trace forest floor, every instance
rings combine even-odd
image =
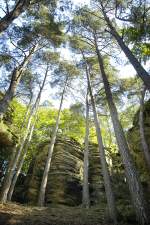
[[[59,206],[43,207],[41,208],[37,207],[33,207],[20,205],[20,204],[9,203],[7,204],[0,205],[0,225],[106,225],[111,224],[104,217],[104,210],[100,210],[99,208],[84,209],[80,207],[73,207]],[[119,223],[119,225],[128,225],[123,223]]]

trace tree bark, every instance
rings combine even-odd
[[[114,104],[112,95],[109,83],[104,69],[103,60],[98,48],[97,43],[96,46],[96,50],[98,58],[101,73],[104,85],[107,100],[114,129],[115,134],[119,149],[123,162],[125,170],[125,172],[131,195],[132,200],[135,210],[138,222],[142,225],[149,224],[149,218],[146,206],[146,201],[145,201],[141,183],[140,184],[139,176],[136,169],[132,158],[130,154],[130,152],[125,136],[123,129],[119,120],[118,113],[115,104]]]
[[[82,203],[83,207],[88,208],[89,208],[90,204],[89,195],[89,181],[88,177],[89,169],[89,106],[88,95],[88,91],[87,89],[86,104],[86,127],[85,142],[84,155],[84,159],[83,176],[83,186],[82,199]]]
[[[149,170],[150,172],[150,152],[146,139],[144,129],[144,120],[143,116],[144,110],[144,100],[146,89],[145,89],[141,92],[140,105],[139,120],[140,135],[142,147],[146,163]]]
[[[60,104],[55,127],[54,127],[52,135],[51,140],[48,151],[48,154],[44,170],[42,179],[40,189],[38,201],[38,206],[42,207],[43,205],[44,207],[45,199],[45,195],[47,183],[49,170],[50,170],[51,161],[53,153],[55,143],[56,139],[56,137],[59,125],[61,109],[62,107],[64,96],[67,84],[68,79],[66,79],[66,80],[62,94]]]
[[[27,108],[27,109],[24,116],[21,126],[20,131],[21,132],[24,127],[28,116],[31,109],[32,99],[33,101],[33,94],[30,98]]]
[[[113,26],[110,20],[107,16],[104,8],[102,4],[101,3],[102,8],[102,12],[104,16],[105,20],[106,21],[108,26],[110,30],[111,31],[109,31],[116,40],[119,45],[123,51],[134,68],[138,75],[143,81],[145,86],[150,90],[150,76],[146,70],[145,70],[141,64],[136,58],[131,51],[126,45],[121,37]]]
[[[9,106],[9,105],[16,93],[17,88],[19,83],[22,76],[22,74],[23,72],[30,60],[37,47],[38,46],[34,46],[29,53],[27,57],[25,57],[22,63],[16,68],[14,70],[11,77],[11,81],[9,87],[4,96],[2,100],[0,100],[0,118],[2,119],[4,114],[7,110]]]
[[[10,188],[8,194],[8,201],[11,201],[15,186],[20,173],[25,159],[27,153],[32,137],[36,121],[37,117],[37,115],[36,115],[34,123],[31,128],[29,135],[27,138],[25,145],[24,150],[22,154],[21,159],[17,167],[17,169],[15,174],[12,180]]]
[[[102,172],[104,180],[104,183],[106,195],[108,207],[110,219],[112,220],[114,224],[117,224],[117,216],[114,196],[112,188],[110,176],[107,163],[106,160],[105,152],[104,148],[103,143],[101,132],[101,130],[99,122],[97,115],[96,106],[95,107],[95,102],[92,91],[90,78],[88,69],[87,64],[86,65],[86,75],[87,77],[88,87],[91,99],[91,102],[93,110],[94,119],[96,130],[97,137],[99,149],[100,155],[101,164],[102,168]],[[86,59],[85,59],[84,55],[83,55],[85,62],[86,64]]]
[[[6,30],[10,25],[13,21],[15,19],[23,12],[27,9],[30,4],[30,0],[18,0],[15,6],[14,5],[14,9],[10,12],[6,12],[8,13],[2,18],[1,17],[0,24],[0,33]]]

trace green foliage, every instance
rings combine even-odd
[[[140,27],[141,28],[135,27],[129,27],[125,29],[123,29],[124,37],[127,43],[130,44],[130,42],[133,46],[132,50],[139,59],[143,59],[144,62],[149,59],[150,55],[150,45],[146,36],[145,38],[145,29]]]
[[[134,116],[137,110],[138,106],[136,105],[134,106],[130,106],[124,110],[124,111],[120,113],[120,118],[122,125],[124,129],[124,130],[128,131],[128,129],[130,129],[132,125]]]
[[[19,137],[20,136],[21,128],[24,117],[26,111],[26,107],[18,102],[15,98],[11,104],[12,110],[13,108],[12,117],[12,122],[11,126],[10,126],[13,131],[16,135],[17,136]]]
[[[11,55],[7,54],[0,54],[0,66],[4,65],[10,62],[12,58]]]
[[[62,111],[61,121],[59,130],[61,135],[69,137],[74,139],[80,143],[82,144],[84,140],[85,132],[85,120],[82,114],[75,112],[74,113],[72,109],[70,110],[66,109]]]
[[[1,150],[4,148],[8,147],[13,146],[13,138],[12,138],[13,136],[10,131],[8,126],[2,122],[0,124],[0,146]]]
[[[38,111],[38,118],[34,131],[32,139],[26,158],[23,169],[24,172],[27,172],[28,169],[31,161],[36,154],[38,150],[38,146],[45,140],[45,141],[50,140],[50,137],[55,126],[58,110],[53,108],[54,109],[50,109],[47,107],[40,107]],[[85,132],[85,120],[83,114],[81,113],[82,114],[73,111],[75,110],[64,109],[61,113],[61,119],[59,128],[58,132],[58,136],[66,137],[66,136],[74,139],[82,144],[84,140]],[[20,137],[21,134],[22,138],[26,129],[21,129],[22,124],[26,110],[26,107],[21,104],[15,100],[14,100],[11,106],[15,108],[13,112],[12,117],[12,123],[10,127],[10,129],[14,132],[16,136]]]
[[[47,50],[43,52],[42,52],[41,56],[39,53],[38,57],[42,58],[40,59],[47,63],[49,63],[53,65],[53,67],[55,63],[58,63],[60,58],[59,53],[50,51],[51,50]]]
[[[82,8],[78,10],[77,10],[75,14],[76,14],[74,18],[73,23],[77,25],[77,26],[81,26],[82,24],[82,26],[87,28],[88,29],[89,27],[89,32],[91,27],[92,27],[92,29],[96,31],[101,28],[103,29],[103,24],[102,20],[99,19],[100,12],[98,11],[93,11],[89,8],[86,6]]]
[[[70,111],[75,114],[82,116],[84,115],[85,109],[84,105],[82,103],[78,102],[76,104],[72,104],[70,107]]]
[[[53,74],[53,76],[51,80],[51,86],[53,87],[57,85],[60,87],[62,87],[67,80],[67,85],[70,86],[71,86],[72,81],[77,78],[80,74],[80,72],[76,66],[72,63],[65,61],[60,61],[58,65],[59,66],[55,68],[57,69],[54,69],[52,76]]]

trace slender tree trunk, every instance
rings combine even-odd
[[[13,98],[16,92],[17,87],[20,81],[21,76],[19,75],[21,74],[19,69],[20,67],[19,68],[15,68],[12,74],[11,82],[9,87],[4,96],[2,100],[0,100],[0,118],[2,119],[4,114],[7,110],[9,106],[9,105]]]
[[[32,136],[36,120],[36,117],[34,123],[31,128],[30,133],[28,133],[28,135],[25,141],[24,143],[23,141],[23,145],[22,149],[23,149],[25,145],[25,147],[24,151],[22,155],[21,159],[17,168],[17,170],[13,178],[9,191],[8,196],[8,200],[10,201],[12,197],[13,191],[14,193],[14,188],[17,181],[19,175],[21,171],[25,158],[27,152]],[[41,97],[42,92],[45,85],[46,79],[48,75],[49,66],[47,66],[44,78],[42,83],[42,87],[41,85],[40,90],[38,94],[37,98],[33,107],[30,114],[30,117],[37,113],[38,108]]]
[[[11,169],[11,168],[13,165],[16,155],[17,149],[17,145],[15,145],[13,149],[13,151],[10,159],[9,162],[6,172],[6,173],[4,177],[9,176],[8,174],[10,173]],[[21,129],[24,127],[25,123],[26,119],[27,121],[27,117],[29,113],[31,104],[31,98],[30,101],[28,105],[27,110],[24,117],[20,131],[21,133]]]
[[[12,180],[10,188],[8,194],[8,201],[11,201],[15,186],[20,173],[25,159],[27,153],[32,137],[36,121],[37,118],[35,118],[35,120],[32,126],[28,137],[27,138],[25,145],[24,150],[22,154],[21,159],[17,167],[16,173],[15,174]]]
[[[17,88],[19,83],[22,76],[22,74],[23,72],[30,60],[37,47],[38,46],[34,46],[29,53],[27,57],[25,57],[25,58],[21,64],[22,65],[20,65],[16,68],[14,70],[12,74],[11,81],[9,87],[4,96],[2,100],[0,100],[0,118],[2,119],[4,114],[7,110],[9,106],[9,105],[16,93]]]
[[[0,24],[0,33],[6,30],[13,21],[15,19],[23,12],[25,11],[30,4],[30,0],[18,0],[15,6],[14,5],[14,9],[10,12],[6,12],[8,13],[2,18],[1,17]]]
[[[12,171],[11,169],[13,165],[15,159],[16,153],[16,144],[13,149],[13,153],[12,154],[7,168],[6,173],[4,177],[4,179],[2,183],[3,187],[2,185],[2,192],[4,188],[7,188],[6,184],[5,186],[6,180],[5,182],[6,177],[10,178],[11,179],[10,175]],[[3,195],[3,197],[4,201],[1,201],[2,195],[2,193],[0,193],[0,202],[3,203],[4,202],[5,204],[5,200],[7,197],[7,189],[6,191]],[[6,181],[9,183],[9,180]]]
[[[21,126],[20,130],[21,132],[26,123],[27,118],[31,109],[32,100],[33,98],[33,94],[30,98],[29,102],[27,106],[27,109],[24,116]]]
[[[35,102],[36,106],[37,107],[38,107],[40,99],[41,99],[41,95],[45,85],[48,74],[49,68],[49,66],[47,65],[45,74],[42,84],[40,88],[40,90],[38,94],[36,104]]]
[[[6,203],[9,189],[11,185],[12,180],[14,175],[17,164],[22,153],[23,148],[25,144],[29,131],[31,124],[31,122],[32,116],[30,115],[27,126],[26,132],[24,136],[18,151],[17,151],[13,164],[10,169],[8,173],[8,175],[7,173],[4,179],[4,182],[1,195],[0,198],[1,203]]]
[[[102,77],[104,85],[107,100],[114,129],[115,134],[119,149],[123,162],[125,168],[125,172],[131,195],[132,200],[135,210],[138,222],[142,225],[149,224],[149,220],[147,211],[146,206],[146,201],[145,201],[141,183],[140,184],[139,176],[136,169],[132,158],[130,154],[130,152],[125,136],[123,129],[119,120],[118,113],[115,104],[114,104],[109,82],[105,73],[102,56],[101,56],[97,46],[96,44],[96,49]]]
[[[26,130],[25,134],[22,140],[21,141],[21,145],[19,146],[19,150],[17,152],[13,163],[8,174],[5,176],[4,183],[2,191],[0,198],[0,201],[3,203],[7,202],[8,192],[10,188],[11,184],[15,171],[17,165],[22,153],[24,147],[31,127],[32,118],[35,113],[37,110],[40,100],[42,91],[44,87],[45,83],[48,73],[48,69],[49,69],[48,65],[47,67],[44,79],[41,87],[37,97],[34,105],[31,110],[27,123]]]
[[[131,51],[126,45],[121,37],[113,26],[110,20],[107,16],[104,8],[102,4],[101,3],[102,8],[102,12],[109,28],[110,28],[110,31],[109,31],[116,40],[119,45],[123,51],[134,68],[140,78],[143,80],[144,84],[147,88],[148,89],[150,89],[150,76],[146,70],[145,70],[141,64],[136,58]]]
[[[49,170],[50,170],[51,161],[53,152],[56,139],[56,137],[59,125],[61,109],[62,107],[64,96],[67,84],[67,83],[68,78],[65,83],[65,85],[62,93],[59,109],[56,121],[56,124],[53,131],[52,135],[51,140],[48,151],[48,154],[45,166],[42,179],[40,189],[38,201],[38,205],[42,207],[43,205],[44,207],[45,199],[45,195],[47,183]]]
[[[140,105],[139,120],[140,135],[142,147],[143,150],[146,163],[149,170],[150,172],[150,152],[148,144],[146,140],[144,129],[144,120],[143,116],[144,110],[144,100],[146,89],[145,89],[141,92]]]
[[[117,219],[115,201],[114,196],[112,188],[110,176],[107,163],[106,160],[105,152],[102,139],[101,133],[101,129],[100,127],[96,109],[95,102],[92,91],[90,78],[89,76],[89,72],[86,63],[86,73],[88,85],[88,87],[91,99],[91,102],[93,109],[94,120],[95,124],[97,137],[99,149],[100,155],[101,164],[102,168],[102,172],[104,180],[104,183],[106,195],[108,207],[110,219],[115,223],[113,224],[117,224]]]
[[[88,208],[89,208],[90,203],[89,196],[89,181],[88,177],[89,169],[89,106],[88,95],[88,91],[87,89],[86,104],[86,127],[85,142],[84,157],[83,180],[83,188],[82,199],[82,203],[83,207]]]

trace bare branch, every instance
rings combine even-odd
[[[9,7],[8,0],[5,0],[6,7],[6,11],[8,15],[9,13]]]
[[[17,49],[19,49],[23,54],[25,58],[26,56],[26,55],[23,49],[22,49],[17,45],[13,42],[12,38],[10,37],[9,39],[12,45]]]

